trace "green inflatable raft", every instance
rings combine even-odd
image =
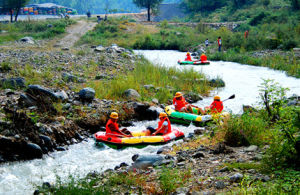
[[[193,115],[192,113],[188,113],[175,111],[175,109],[173,105],[170,105],[165,107],[165,111],[168,115],[171,122],[176,123],[187,125],[189,125],[192,123],[197,126],[204,126],[207,122],[214,121],[214,120],[222,122],[222,120],[229,117],[231,115],[227,112],[223,112],[219,114],[215,114],[211,115],[210,114],[204,115],[198,115],[197,113],[197,109],[195,108],[193,108]]]
[[[208,65],[211,63],[208,61],[203,61],[205,62],[197,61],[180,61],[179,59],[178,64],[181,65]]]

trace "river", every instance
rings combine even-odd
[[[96,171],[99,172],[109,168],[113,168],[123,162],[130,164],[132,163],[131,157],[135,154],[140,154],[155,153],[160,146],[148,146],[142,149],[133,148],[129,148],[121,150],[115,150],[107,147],[101,148],[96,147],[94,140],[91,138],[81,143],[69,146],[67,151],[54,152],[49,155],[45,155],[42,159],[31,160],[31,161],[7,163],[0,165],[0,195],[21,194],[32,194],[36,187],[44,182],[54,183],[57,175],[65,182],[70,175],[77,177],[83,177],[90,172]],[[185,53],[176,51],[134,51],[139,54],[143,54],[146,58],[155,63],[166,66],[175,66],[179,68],[193,68],[198,71],[202,72],[213,78],[219,75],[225,82],[227,87],[214,90],[211,95],[218,94],[223,98],[228,97],[233,94],[236,94],[236,99],[227,101],[225,104],[225,109],[230,110],[234,113],[240,113],[243,104],[254,105],[258,102],[258,85],[262,82],[261,78],[268,79],[274,79],[283,86],[291,88],[290,95],[300,91],[300,79],[286,76],[283,72],[271,70],[267,68],[244,65],[228,62],[213,62],[208,66],[181,66],[177,65],[177,60],[185,58]],[[148,125],[155,126],[158,121],[148,121],[144,122],[136,122],[134,127],[129,127],[130,130],[136,130],[145,129]],[[186,133],[193,132],[195,126],[186,127],[178,125],[174,125]],[[207,105],[213,100],[210,96],[201,101],[197,102],[196,105],[203,106]],[[169,145],[173,145],[172,141]]]

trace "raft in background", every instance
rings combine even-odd
[[[179,59],[178,64],[181,65],[208,65],[211,63],[208,61],[203,61],[205,62],[197,61],[180,61]]]
[[[150,133],[149,132],[148,130],[132,132],[133,137],[119,137],[108,135],[104,132],[97,132],[94,136],[94,137],[97,142],[101,142],[107,144],[109,144],[109,146],[114,145],[118,147],[116,148],[121,148],[124,146],[148,145],[151,144],[163,144],[173,140],[179,139],[184,137],[184,133],[175,128],[173,128],[171,133],[166,134],[162,136],[152,136],[146,135]]]
[[[197,126],[203,126],[208,122],[216,120],[220,122],[229,117],[231,115],[227,112],[224,112],[216,114],[210,115],[211,114],[203,115],[198,115],[196,110],[197,109],[193,108],[193,112],[196,114],[182,112],[175,111],[175,109],[173,105],[170,105],[165,107],[165,112],[167,113],[169,118],[171,122],[187,125],[189,125],[192,123]]]

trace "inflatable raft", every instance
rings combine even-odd
[[[94,136],[95,140],[103,143],[116,145],[123,146],[139,145],[141,144],[145,145],[152,144],[159,144],[166,143],[172,140],[179,139],[184,137],[184,133],[175,128],[171,130],[173,131],[172,132],[162,136],[149,136],[150,132],[149,130],[146,130],[138,132],[131,132],[133,136],[134,137],[119,137],[105,134],[107,133],[105,132],[97,132]]]
[[[193,108],[193,110],[194,114],[190,113],[181,112],[175,111],[175,109],[173,105],[171,105],[165,107],[165,111],[168,115],[171,122],[183,124],[188,125],[192,123],[197,126],[201,126],[205,125],[205,123],[216,120],[222,122],[224,119],[229,117],[231,115],[227,112],[224,112],[216,114],[210,115],[212,114],[202,115],[198,115],[197,113],[197,109]]]
[[[183,65],[208,65],[211,63],[208,61],[203,61],[205,62],[197,61],[180,61],[179,59],[178,64]]]

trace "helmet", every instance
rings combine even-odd
[[[176,92],[175,96],[176,98],[179,97],[183,96],[181,92]]]
[[[216,96],[215,95],[214,100],[220,100],[221,99],[220,96]]]
[[[166,117],[167,117],[167,114],[165,112],[161,112],[159,115],[159,118]]]
[[[113,112],[110,114],[110,118],[114,119],[118,119],[118,114],[119,113]]]
[[[187,52],[187,55],[190,55],[190,52]]]
[[[204,56],[205,54],[203,52],[201,56]]]

